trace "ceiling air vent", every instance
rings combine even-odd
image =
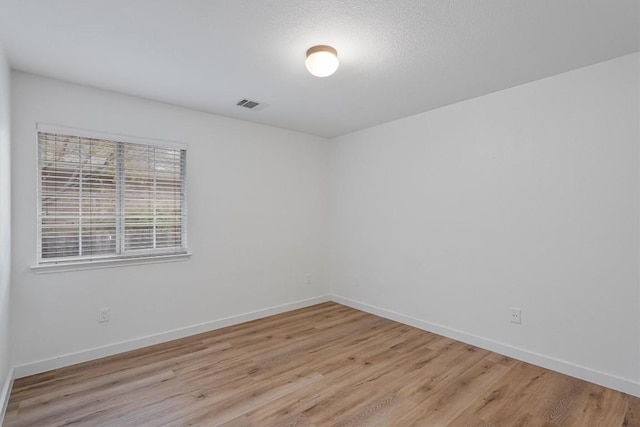
[[[268,104],[261,103],[254,101],[246,99],[243,99],[236,103],[237,107],[238,106],[256,111],[260,110],[266,107],[267,105]]]

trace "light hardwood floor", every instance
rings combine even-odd
[[[325,303],[311,307],[17,380],[14,385],[5,421],[6,426],[45,426],[56,425],[93,426],[181,426],[190,425],[239,427],[248,426],[473,426],[640,426],[640,399],[401,324],[333,303]]]

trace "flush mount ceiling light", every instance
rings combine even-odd
[[[305,62],[306,67],[311,74],[318,77],[325,77],[331,75],[337,70],[339,63],[336,49],[330,46],[324,45],[317,45],[308,49],[306,53],[307,58]]]

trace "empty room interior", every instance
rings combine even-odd
[[[94,0],[0,0],[0,424],[4,426],[547,426],[640,426],[640,3],[636,0],[264,0]]]

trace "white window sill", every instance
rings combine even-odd
[[[62,272],[78,271],[83,270],[109,268],[123,266],[149,264],[170,262],[185,261],[190,258],[191,253],[184,253],[186,254],[165,255],[127,258],[113,259],[109,259],[90,261],[68,262],[56,264],[42,264],[29,267],[35,274],[44,274]]]

